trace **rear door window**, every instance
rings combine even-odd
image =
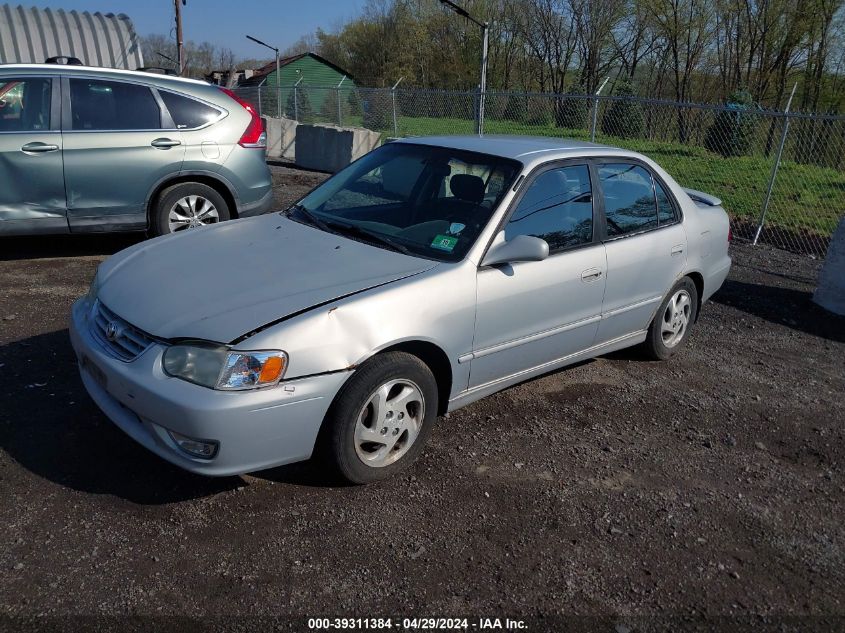
[[[45,131],[50,129],[51,92],[51,78],[0,78],[0,132],[37,131]]]
[[[161,113],[158,103],[148,87],[130,83],[77,78],[70,78],[72,130],[106,131],[152,130],[161,129]]]
[[[627,163],[599,164],[598,172],[604,198],[604,205],[607,228],[607,236],[611,238],[652,229],[658,226],[657,208],[651,174],[641,166]]]
[[[178,129],[192,129],[201,127],[216,120],[221,114],[219,110],[191,98],[165,91],[158,90],[175,124]]]

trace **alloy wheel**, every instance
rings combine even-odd
[[[354,434],[354,440],[356,453],[363,463],[376,468],[387,466],[401,459],[409,450],[419,435],[425,415],[425,402],[420,388],[414,383],[405,379],[394,379],[383,384],[372,393],[357,416]]]
[[[171,233],[183,230],[207,225],[219,222],[219,212],[211,201],[199,195],[188,195],[176,201],[169,211],[168,219],[169,229]]]
[[[679,289],[670,299],[663,313],[661,325],[661,334],[664,345],[668,348],[672,348],[679,344],[687,330],[692,314],[692,302],[690,294],[686,289]]]

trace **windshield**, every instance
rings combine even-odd
[[[389,143],[377,149],[344,169],[306,196],[294,208],[296,219],[385,248],[445,261],[456,261],[462,258],[473,244],[520,169],[521,164],[508,159],[447,148],[401,143]]]

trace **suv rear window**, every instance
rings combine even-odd
[[[149,88],[136,84],[88,79],[70,78],[72,130],[149,130],[161,128],[161,113],[158,104]]]
[[[159,92],[177,128],[182,129],[198,128],[217,119],[221,115],[218,110],[193,99],[169,92],[161,90]]]

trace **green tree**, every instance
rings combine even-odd
[[[706,148],[725,157],[745,155],[750,151],[759,120],[753,96],[745,89],[733,92],[730,96],[726,105],[726,109],[719,111],[712,125],[708,130],[704,143]]]
[[[334,124],[338,124],[338,92],[333,90],[324,90],[323,101],[320,110],[320,121],[325,123]]]
[[[348,113],[353,116],[358,117],[362,116],[362,108],[361,97],[356,89],[353,89],[348,91],[347,103]]]
[[[573,83],[567,92],[567,95],[574,95],[560,97],[555,100],[555,121],[558,127],[572,129],[586,129],[588,125],[588,118],[590,107],[590,100],[580,95],[584,95],[585,91],[583,87],[580,83]]]
[[[602,118],[600,129],[603,134],[625,138],[640,138],[644,135],[645,123],[643,108],[639,102],[628,100],[636,95],[631,83],[626,77],[617,82],[614,88],[614,94],[622,99],[612,101],[607,107]]]
[[[294,118],[298,113],[297,120],[302,123],[312,123],[314,120],[314,113],[307,90],[300,88],[290,90],[286,106],[286,111],[289,117]]]
[[[386,91],[372,91],[364,97],[363,104],[363,127],[376,131],[393,130],[393,107],[391,94]]]

